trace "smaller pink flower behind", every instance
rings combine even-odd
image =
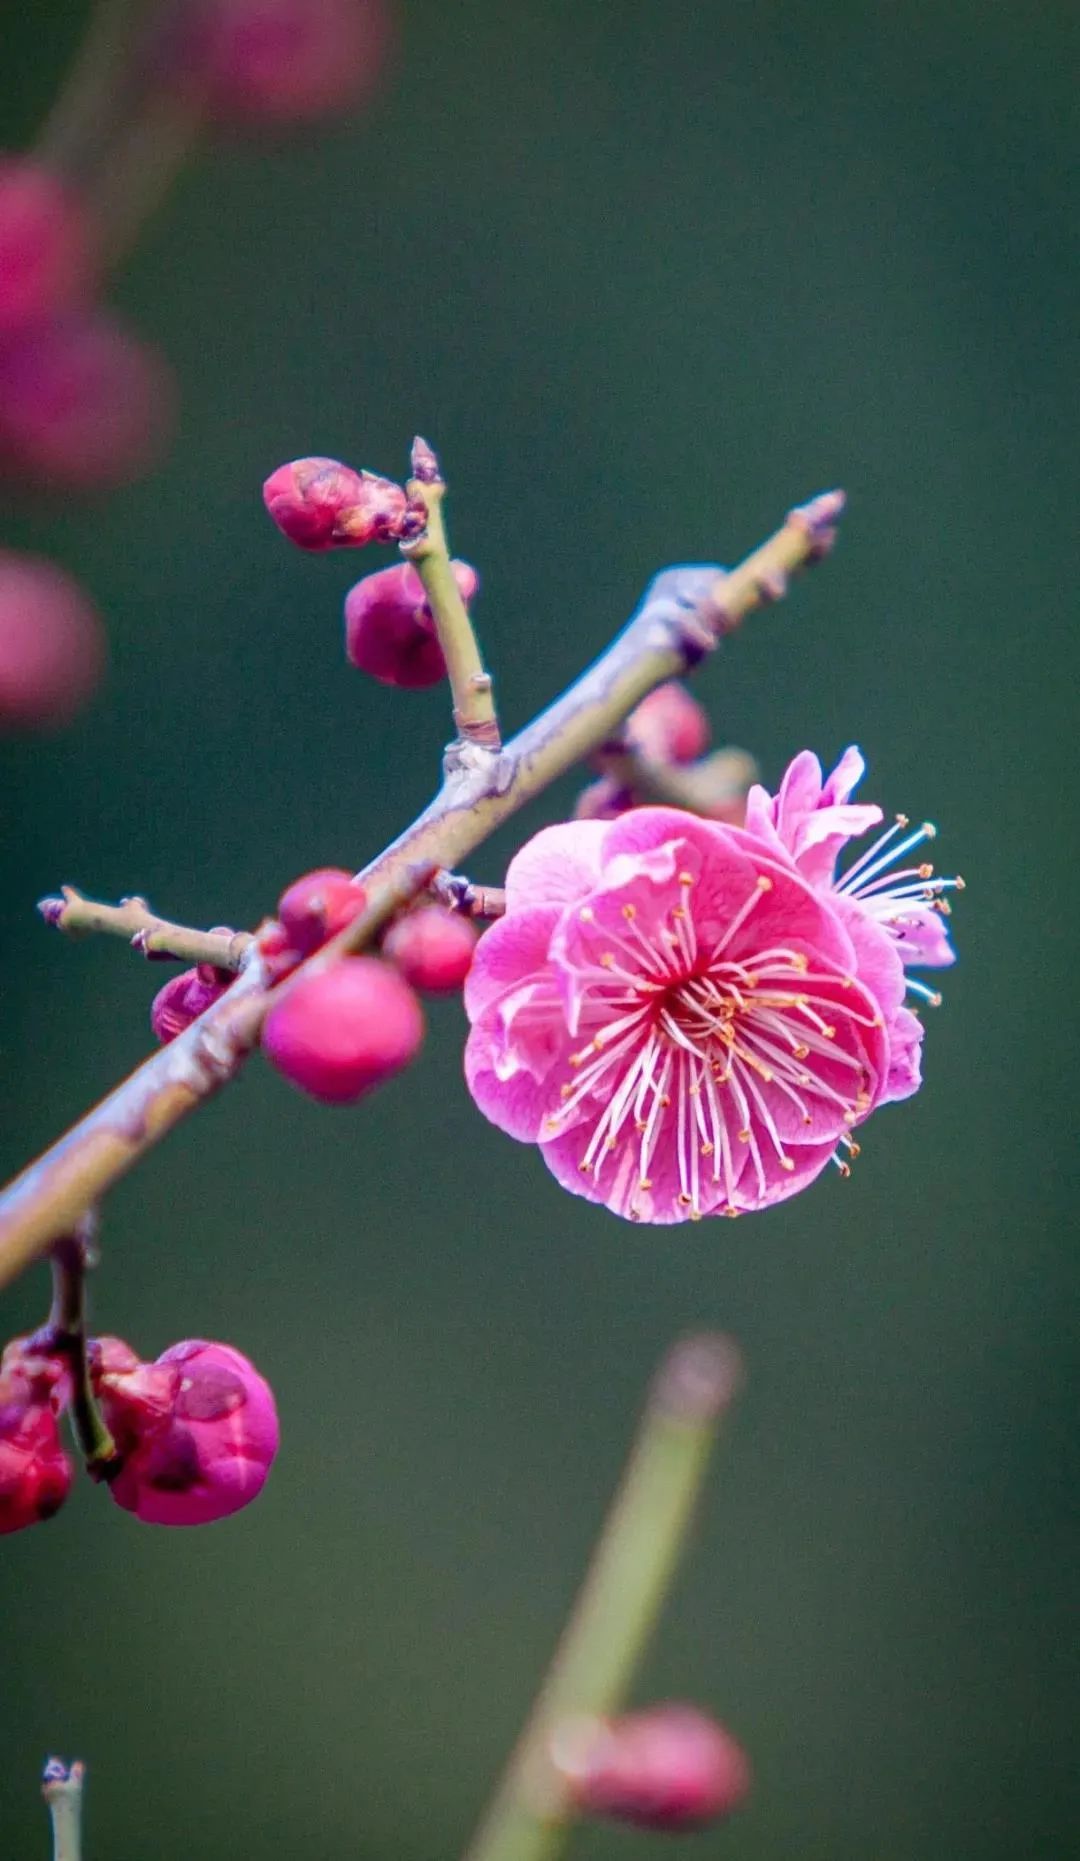
[[[229,1345],[191,1339],[170,1347],[152,1364],[143,1364],[119,1339],[100,1339],[92,1362],[95,1390],[121,1456],[121,1467],[107,1488],[115,1502],[145,1522],[172,1526],[205,1524],[225,1517],[249,1504],[262,1489],[279,1445],[279,1429],[273,1392],[246,1357]]]
[[[688,1704],[671,1702],[609,1720],[589,1719],[570,1721],[556,1729],[552,1742],[553,1763],[579,1813],[664,1831],[680,1831],[703,1827],[731,1814],[746,1798],[752,1777],[748,1758],[732,1735],[708,1715]]]
[[[906,985],[900,953],[870,913],[807,880],[778,835],[713,823],[668,808],[640,808],[613,822],[579,821],[542,830],[513,860],[506,878],[507,914],[480,938],[464,997],[472,1026],[465,1057],[467,1083],[481,1111],[511,1136],[539,1145],[544,1160],[563,1186],[633,1220],[660,1224],[758,1209],[795,1194],[834,1160],[844,1173],[858,1148],[852,1133],[876,1107],[917,1089],[920,1024],[902,1005]]]

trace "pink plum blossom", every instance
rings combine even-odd
[[[541,830],[512,861],[506,877],[506,915],[480,939],[464,992],[471,1028],[464,1061],[469,1088],[483,1114],[511,1136],[535,1144],[561,1184],[627,1218],[658,1224],[759,1209],[798,1192],[834,1160],[847,1173],[846,1155],[858,1152],[851,1133],[875,1107],[916,1090],[921,1024],[903,1005],[905,981],[900,952],[871,915],[808,881],[774,829],[768,835],[650,806],[611,821],[578,821]]]
[[[829,890],[842,912],[854,908],[873,919],[892,939],[906,967],[945,967],[956,960],[947,932],[948,891],[964,889],[961,878],[935,878],[933,866],[924,861],[895,871],[896,861],[936,837],[936,828],[929,822],[907,833],[910,823],[903,814],[844,874],[836,876],[837,859],[849,841],[881,823],[883,811],[875,805],[854,804],[850,799],[866,768],[859,748],[850,746],[826,780],[817,757],[805,751],[792,761],[775,796],[756,784],[747,798],[746,827],[776,849],[782,849],[812,886]],[[910,990],[935,1004],[939,997],[923,985],[909,981]]]

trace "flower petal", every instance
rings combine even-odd
[[[545,967],[552,934],[560,916],[559,908],[552,906],[521,910],[497,920],[481,936],[476,945],[470,970],[464,985],[464,1005],[470,1021],[474,1021],[502,993]]]
[[[518,913],[525,907],[554,905],[563,906],[579,898],[597,882],[600,872],[600,856],[607,823],[595,819],[556,824],[540,830],[512,859],[507,870],[505,882],[507,915]]]

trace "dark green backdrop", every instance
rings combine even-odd
[[[759,1773],[753,1807],[697,1850],[752,1861],[1017,1861],[1069,1852],[1075,1770],[1067,1612],[1076,1467],[1071,1432],[1076,876],[1063,834],[1075,757],[1076,9],[1062,0],[712,5],[674,0],[414,0],[393,82],[363,122],[286,144],[221,147],[184,177],[122,278],[120,302],[171,354],[183,383],[183,428],[166,469],[98,510],[9,514],[8,538],[59,552],[94,589],[111,621],[113,675],[93,710],[62,739],[2,747],[2,1166],[10,1172],[142,1055],[153,975],[112,944],[66,946],[40,928],[33,899],[69,879],[109,897],[136,888],[182,919],[251,923],[300,869],[363,860],[427,797],[447,725],[442,694],[394,695],[342,669],[338,611],[356,564],[291,554],[262,516],[259,482],[283,458],[318,450],[398,473],[415,428],[438,442],[454,482],[454,540],[486,576],[479,614],[508,721],[521,721],[598,649],[661,564],[743,552],[799,497],[841,481],[852,508],[835,560],[704,670],[717,732],[756,749],[771,777],[797,747],[865,746],[874,797],[942,825],[941,855],[970,885],[956,924],[963,958],[930,1029],[923,1095],[874,1122],[856,1174],[743,1223],[637,1232],[563,1194],[535,1157],[483,1124],[460,1086],[461,1011],[437,1009],[423,1066],[355,1113],[315,1109],[254,1063],[239,1087],[172,1139],[111,1201],[97,1317],[150,1353],[189,1333],[234,1338],[274,1380],[285,1442],[266,1496],[252,1512],[205,1534],[144,1529],[83,1483],[55,1524],[2,1542],[2,1861],[45,1855],[37,1776],[47,1749],[90,1761],[89,1861],[340,1855],[420,1861],[453,1855],[527,1705],[615,1475],[644,1377],[680,1326],[719,1322],[744,1340],[751,1381],[642,1692],[710,1701],[749,1744]],[[2,140],[28,139],[77,30],[81,8],[40,0],[3,17]],[[6,1297],[5,1329],[34,1324],[47,1291],[40,1271]],[[661,1854],[662,1839],[586,1834],[583,1855]],[[477,859],[476,876],[498,879],[512,835]]]

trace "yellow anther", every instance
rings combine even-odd
[[[714,1146],[711,1141],[705,1140],[700,1147],[700,1155],[707,1157],[714,1155]]]
[[[937,829],[935,824],[931,822],[923,822],[921,829],[922,834],[927,838],[933,839],[937,837]]]
[[[677,875],[678,882],[680,886],[692,886],[694,882],[694,876],[684,870]]]
[[[616,959],[614,953],[610,952],[603,952],[598,959],[601,966],[607,969],[611,969],[615,967]]]
[[[746,1144],[750,1143],[751,1133],[748,1128],[742,1128],[737,1133],[737,1137],[739,1142]]]
[[[802,1060],[808,1057],[810,1049],[805,1043],[799,1043],[792,1048],[793,1056],[797,1059]]]
[[[696,1222],[702,1220],[702,1211],[696,1207],[692,1207],[690,1212],[689,1219]]]
[[[581,907],[579,914],[580,921],[590,923],[594,921],[595,914],[593,908],[589,906]]]
[[[626,920],[631,921],[637,917],[636,907],[631,903],[624,903],[621,909],[622,915]]]
[[[639,1187],[641,1191],[646,1192],[650,1190],[653,1186],[652,1178],[642,1177],[639,1181]]]
[[[787,1172],[793,1172],[795,1167],[794,1160],[785,1155],[780,1157],[781,1168]]]
[[[934,870],[932,863],[924,862],[917,869],[919,877],[924,880],[932,878]]]
[[[773,882],[771,878],[763,874],[758,877],[756,882],[757,888],[761,893],[770,892],[773,888]]]
[[[692,1198],[684,1192],[681,1192],[677,1198],[678,1204],[682,1207],[688,1208],[692,1206]]]

